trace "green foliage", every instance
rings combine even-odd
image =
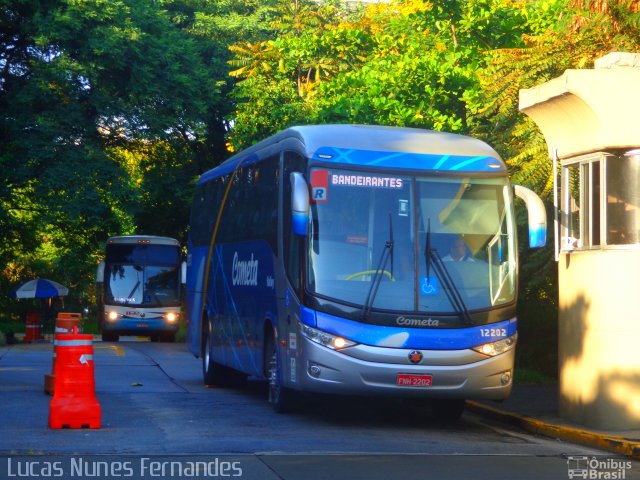
[[[283,2],[275,10],[278,14],[273,38],[254,44],[245,43],[232,46],[231,74],[241,79],[237,86],[239,98],[235,113],[236,127],[232,135],[232,143],[237,147],[255,142],[260,137],[252,137],[252,133],[273,132],[272,126],[290,125],[301,118],[317,123],[336,122],[398,125],[466,132],[470,131],[466,98],[479,89],[477,71],[485,66],[487,51],[496,47],[523,45],[520,34],[533,28],[525,7],[514,8],[513,2],[505,0],[486,0],[470,2],[439,1],[430,3],[413,0],[398,3],[373,5],[363,12],[351,12],[347,9],[310,2]],[[263,89],[269,84],[278,86],[279,98],[288,98],[286,120],[277,107],[257,117],[257,124],[266,127],[243,130],[240,125],[248,110],[253,112]],[[291,102],[292,90],[301,100]],[[290,113],[297,107],[299,114]]]
[[[230,54],[227,47],[241,38],[264,37],[270,4],[256,1],[243,2],[182,0],[153,2],[138,0],[32,1],[8,0],[0,10],[0,236],[0,305],[10,310],[23,308],[20,303],[6,299],[10,290],[22,281],[35,276],[50,277],[70,287],[70,302],[85,303],[92,299],[95,267],[107,236],[137,232],[175,236],[184,239],[191,193],[197,175],[226,158],[225,139],[232,102],[228,92],[231,88],[226,61]]]

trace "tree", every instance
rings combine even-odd
[[[52,276],[72,286],[72,296],[87,298],[92,290],[93,274],[104,240],[111,235],[137,232],[183,236],[186,229],[191,191],[196,176],[226,158],[225,139],[232,102],[227,95],[231,85],[226,64],[229,54],[226,46],[242,38],[262,37],[261,20],[267,13],[264,2],[173,0],[150,2],[139,0],[37,1],[8,0],[0,10],[0,223],[1,299],[20,280],[33,275]]]
[[[341,7],[335,2],[314,2],[310,0],[300,0],[293,2],[280,0],[271,11],[271,37],[257,42],[241,42],[230,47],[233,57],[228,63],[234,68],[229,74],[238,80],[232,95],[237,104],[233,115],[234,127],[229,136],[231,149],[243,148],[289,125],[310,123],[315,120],[315,91],[319,83],[352,66],[359,56],[358,47],[367,47],[359,42],[364,39],[356,32],[350,33],[352,19],[358,18],[360,10]]]
[[[335,10],[329,16],[323,3],[314,6],[288,2],[291,7],[306,8],[312,21],[304,25],[283,11],[281,18],[290,20],[287,27],[283,21],[274,22],[276,38],[256,44],[244,44],[231,47],[235,55],[231,63],[236,69],[230,73],[240,79],[235,90],[238,100],[235,116],[236,126],[232,135],[236,147],[258,140],[251,133],[271,133],[291,121],[306,123],[345,122],[411,126],[469,133],[467,100],[479,87],[477,72],[486,66],[486,52],[499,47],[524,45],[520,35],[528,29],[527,8],[506,0],[479,0],[468,2],[406,0],[402,2],[374,4],[361,11]],[[257,108],[262,105],[261,91],[268,85],[278,85],[278,90],[268,89],[269,93],[281,96],[269,100],[264,111]],[[245,130],[240,121],[250,117],[266,127]],[[282,122],[284,113],[277,105],[286,109],[286,120]],[[289,91],[296,88],[297,98]]]
[[[497,47],[516,45],[520,42],[520,34],[526,27],[525,11],[507,1],[488,0],[469,2],[436,1],[430,3],[411,1],[383,6],[379,5],[367,11],[368,22],[372,48],[362,66],[339,75],[322,87],[320,117],[324,121],[347,121],[420,127],[441,130],[469,132],[465,97],[478,86],[477,72],[485,66],[485,52]]]

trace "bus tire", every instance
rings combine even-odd
[[[435,419],[446,422],[456,422],[461,418],[466,406],[466,401],[463,399],[437,399],[432,401],[432,411]]]
[[[281,414],[289,413],[294,409],[295,401],[295,392],[281,384],[281,361],[277,350],[276,343],[273,331],[269,330],[265,335],[264,362],[265,376],[268,382],[268,400],[275,412]]]
[[[228,373],[225,367],[215,362],[211,354],[212,344],[212,336],[213,334],[210,328],[204,329],[203,327],[202,338],[202,344],[201,353],[202,363],[203,381],[206,386],[223,386],[227,383],[228,377]],[[205,324],[209,325],[208,320]]]

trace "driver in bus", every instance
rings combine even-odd
[[[453,243],[449,249],[449,253],[441,259],[444,261],[453,262],[474,262],[474,260],[468,253],[464,239],[460,237],[456,237]]]

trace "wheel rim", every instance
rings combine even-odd
[[[206,340],[205,338],[204,355],[204,369],[207,374],[210,368],[210,340],[208,334]]]

